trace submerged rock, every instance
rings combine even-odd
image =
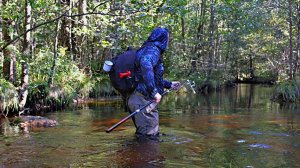
[[[19,125],[21,128],[36,127],[53,127],[58,125],[58,122],[55,120],[49,119],[45,117],[37,116],[21,116],[19,117],[21,121],[19,124]]]

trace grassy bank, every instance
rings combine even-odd
[[[274,93],[272,96],[272,100],[278,102],[292,102],[299,103],[300,101],[300,81],[299,81],[291,80],[293,81],[288,81],[282,82],[277,84],[275,88]]]

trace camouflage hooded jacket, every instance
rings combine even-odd
[[[164,88],[170,88],[172,83],[168,81],[163,78],[164,69],[161,54],[163,54],[167,47],[168,43],[169,33],[167,29],[163,28],[157,28],[152,31],[149,37],[144,43],[142,47],[137,52],[136,62],[137,68],[137,76],[138,84],[136,90],[148,98],[153,98],[156,93],[162,94],[164,92]]]

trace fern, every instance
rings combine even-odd
[[[1,79],[0,77],[0,111],[4,112],[8,112],[7,113],[12,110],[13,111],[18,110],[18,106],[19,102],[18,97],[18,93],[15,88],[14,85],[4,79]]]

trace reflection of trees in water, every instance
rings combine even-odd
[[[9,136],[7,137],[11,136],[15,136],[19,135],[22,131],[18,125],[14,125],[10,124],[10,121],[6,118],[0,118],[0,135]]]
[[[287,129],[288,133],[293,134],[300,134],[300,112],[299,114],[300,108],[300,104],[290,103],[286,103],[288,104],[280,104],[280,108],[281,112],[285,114],[287,117]]]
[[[105,101],[101,100],[99,101],[95,100],[86,102],[84,103],[80,103],[73,107],[73,109],[68,109],[74,111],[71,113],[75,113],[77,115],[85,116],[90,119],[95,120],[107,118],[112,118],[116,117],[118,118],[121,113],[121,115],[126,114],[128,114],[124,112],[124,108],[122,106],[122,102],[120,98],[119,100],[109,101]]]
[[[201,113],[214,114],[226,112],[235,113],[239,110],[243,108],[245,110],[252,111],[252,109],[257,108],[265,107],[267,103],[271,104],[270,95],[271,91],[272,93],[272,88],[267,86],[246,84],[240,84],[233,88],[228,88],[205,95],[200,94],[194,95],[190,93],[180,94],[175,94],[169,95],[164,97],[164,100],[162,104],[163,108],[169,109],[182,109],[189,112]]]
[[[251,107],[252,103],[252,99],[254,92],[254,85],[250,85],[249,93],[248,102],[248,106],[247,106],[249,110]]]

